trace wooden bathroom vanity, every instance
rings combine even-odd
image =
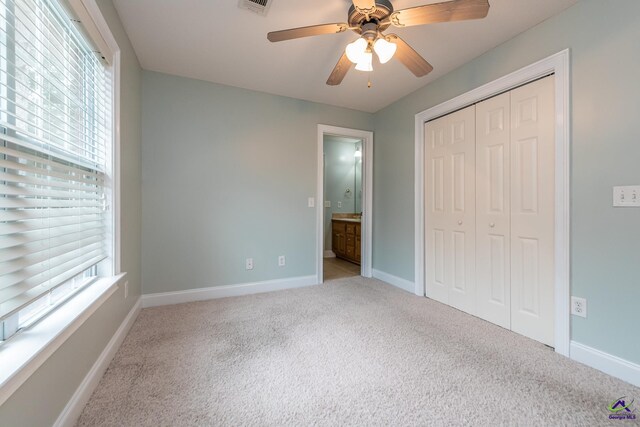
[[[361,259],[361,216],[357,214],[334,214],[332,218],[332,250],[337,257],[354,263],[360,265]]]

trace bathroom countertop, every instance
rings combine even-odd
[[[332,221],[337,221],[350,222],[361,223],[361,218],[332,218]]]

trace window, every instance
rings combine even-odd
[[[56,307],[78,290],[90,284],[102,262],[110,257],[111,216],[109,212],[112,119],[111,72],[78,29],[58,0],[0,0],[0,323],[0,339],[6,339]]]

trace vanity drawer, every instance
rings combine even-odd
[[[346,230],[346,223],[342,222],[333,221],[332,224],[332,228],[334,233],[341,233],[345,234]]]

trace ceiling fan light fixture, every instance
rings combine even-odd
[[[358,39],[351,43],[347,45],[345,51],[348,58],[352,63],[357,64],[362,61],[363,57],[366,53],[367,48],[368,44],[366,40],[362,38],[358,38]]]
[[[390,42],[383,38],[379,38],[374,44],[374,49],[378,57],[381,64],[384,64],[390,60],[396,52],[397,46],[396,44]]]
[[[362,55],[359,62],[356,65],[355,69],[361,71],[369,72],[373,71],[373,67],[372,65],[373,59],[373,55],[369,48]]]

